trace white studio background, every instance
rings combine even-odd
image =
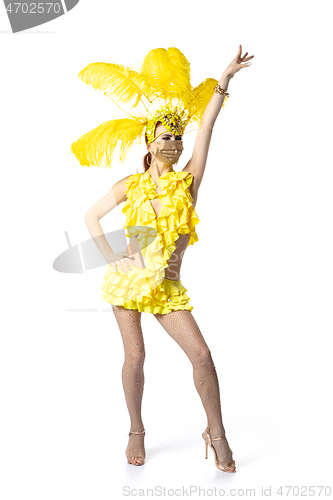
[[[294,486],[288,497],[299,496],[302,486],[330,486],[331,446],[330,422],[332,418],[330,380],[332,321],[332,179],[331,143],[332,129],[331,4],[327,2],[212,2],[90,2],[82,0],[71,12],[45,25],[12,35],[5,11],[0,8],[1,86],[2,327],[0,356],[1,382],[1,498],[5,500],[38,499],[108,499],[112,493],[123,497],[123,488],[225,488],[227,494],[253,487],[259,497],[265,487],[276,497],[278,487]],[[194,316],[212,352],[220,383],[224,426],[238,469],[236,474],[226,474],[216,469],[211,449],[205,461],[202,434],[207,418],[194,386],[191,365],[186,356],[151,315],[142,315],[146,352],[143,415],[147,458],[144,467],[128,466],[125,455],[130,422],[120,379],[124,355],[119,328],[108,304],[99,298],[105,267],[80,274],[57,273],[52,267],[54,259],[67,248],[66,231],[73,246],[91,237],[84,222],[85,211],[109,191],[117,180],[140,170],[145,148],[134,147],[123,165],[115,155],[112,169],[82,168],[70,150],[71,143],[102,122],[123,116],[113,102],[78,79],[78,73],[91,62],[113,62],[138,69],[147,53],[155,47],[178,47],[190,61],[193,86],[208,77],[219,79],[240,46],[253,57],[251,66],[238,72],[229,83],[230,97],[216,122],[206,168],[197,203],[199,241],[187,251],[180,276],[190,298]],[[122,204],[100,221],[105,232],[123,227]],[[190,157],[196,132],[186,135],[184,154],[175,169],[180,171]]]

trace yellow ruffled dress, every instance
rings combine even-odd
[[[188,188],[193,180],[192,174],[185,171],[176,172],[172,171],[160,177],[158,183],[163,191],[159,195],[156,191],[156,185],[150,175],[149,170],[144,173],[138,173],[130,176],[125,183],[127,187],[126,194],[127,198],[122,211],[126,216],[125,229],[126,236],[130,238],[136,236],[145,265],[141,268],[134,266],[129,259],[131,270],[127,269],[127,273],[121,270],[114,271],[112,265],[108,265],[103,282],[100,286],[103,290],[100,297],[111,304],[142,312],[166,314],[174,310],[181,310],[186,309],[192,311],[193,307],[189,303],[190,298],[186,294],[187,289],[183,286],[180,280],[176,281],[166,278],[164,269],[169,266],[167,262],[176,247],[175,243],[180,234],[190,233],[188,245],[194,244],[198,239],[195,227],[200,221],[192,204],[193,199]],[[157,217],[151,204],[150,199],[158,198],[162,205],[160,212]]]

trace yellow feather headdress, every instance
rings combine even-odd
[[[145,58],[139,72],[119,64],[107,63],[91,63],[78,74],[84,83],[91,85],[114,101],[115,98],[126,104],[131,103],[132,109],[142,104],[146,111],[135,116],[123,111],[130,117],[107,121],[88,132],[71,145],[71,150],[79,160],[82,166],[101,166],[110,167],[113,154],[119,140],[121,144],[119,156],[119,161],[124,162],[126,155],[133,144],[144,138],[147,144],[153,141],[157,122],[161,121],[167,129],[176,135],[181,135],[189,123],[196,122],[200,124],[204,110],[212,96],[217,80],[208,78],[193,89],[190,80],[190,64],[182,52],[174,47],[166,49],[158,48],[150,51]],[[226,95],[223,107],[227,99]]]

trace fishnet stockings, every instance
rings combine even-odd
[[[224,435],[224,430],[222,420],[218,378],[213,360],[209,349],[191,312],[187,310],[178,310],[165,315],[157,314],[155,316],[159,322],[170,336],[178,343],[189,359],[193,367],[193,376],[196,389],[199,394],[205,410],[208,424],[214,437]]]
[[[145,356],[145,349],[143,336],[141,326],[141,313],[136,310],[125,309],[124,307],[111,305],[113,310],[122,336],[125,354],[125,358],[122,370],[122,380],[125,396],[127,406],[131,420],[131,430],[136,431],[141,431],[144,427],[142,422],[141,407],[144,384],[144,373],[143,368]]]
[[[164,314],[155,314],[156,318],[168,334],[178,343],[189,359],[193,367],[193,376],[196,389],[199,394],[207,416],[207,424],[210,429],[212,437],[219,437],[225,435],[222,419],[218,378],[211,353],[191,312],[187,310],[180,310]],[[141,415],[141,407],[144,383],[144,377],[143,368],[145,356],[144,341],[141,326],[141,315],[139,311],[126,309],[120,306],[111,305],[120,329],[124,345],[125,359],[122,371],[122,380],[127,406],[131,421],[131,430],[140,432],[144,428]],[[231,457],[231,451],[226,440],[212,441],[220,460],[225,462],[227,457]],[[131,448],[131,453],[135,456],[135,452],[142,455],[142,442],[137,441],[138,445],[135,449]]]
[[[212,441],[214,447],[220,464],[227,468],[231,464],[228,471],[232,472],[235,468],[231,450],[225,436],[225,432],[222,420],[220,397],[218,378],[213,360],[209,349],[193,316],[191,311],[187,310],[173,311],[165,315],[157,314],[155,316],[159,322],[170,336],[178,343],[188,357],[193,367],[193,376],[196,389],[199,394],[207,416],[207,426],[209,427],[211,437],[224,437],[224,439]],[[203,434],[206,439],[207,434],[205,429]]]

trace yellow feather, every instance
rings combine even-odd
[[[170,63],[171,80],[169,90],[171,96],[186,101],[191,96],[192,92],[192,88],[190,80],[190,65],[187,59],[182,52],[178,49],[174,47],[170,47],[167,51]]]
[[[92,85],[96,89],[109,93],[123,102],[127,103],[134,99],[136,99],[132,107],[136,107],[140,101],[140,98],[144,95],[142,88],[144,83],[143,80],[142,75],[135,71],[122,65],[110,63],[91,63],[82,70],[78,75],[84,83]]]
[[[150,51],[145,58],[140,71],[145,83],[145,92],[151,97],[163,97],[166,88],[169,81],[169,60],[166,49],[159,48]]]
[[[178,48],[174,47],[168,47],[167,52],[169,59],[172,63],[174,67],[175,68],[182,73],[181,78],[184,78],[184,84],[189,85],[190,85],[190,64],[186,57],[185,56]]]
[[[216,79],[208,78],[202,82],[196,87],[192,91],[193,95],[192,99],[187,104],[189,110],[189,114],[193,121],[200,123],[204,111],[214,92],[214,88],[218,82]]]
[[[144,81],[145,94],[152,98],[157,96],[165,100],[174,98],[183,99],[189,99],[191,94],[190,73],[190,65],[183,53],[175,47],[166,49],[160,48],[151,50],[144,59],[140,72]]]
[[[122,163],[128,151],[134,142],[143,137],[149,114],[143,98],[151,103],[156,99],[164,99],[164,103],[159,103],[160,110],[167,102],[174,109],[174,100],[178,100],[176,107],[183,108],[186,112],[184,117],[185,123],[196,122],[200,124],[205,109],[213,94],[217,80],[208,78],[193,89],[190,79],[190,64],[182,52],[174,46],[167,49],[159,48],[150,51],[145,58],[139,72],[118,64],[106,63],[91,63],[78,74],[82,81],[107,94],[112,100],[116,99],[126,103],[133,102],[132,108],[136,107],[141,101],[146,108],[147,116],[140,115],[136,117],[129,114],[130,118],[112,120],[104,123],[84,135],[71,145],[71,150],[79,160],[82,166],[100,165],[110,167],[113,154],[118,142],[121,143],[119,158]]]
[[[71,152],[75,154],[82,166],[98,166],[111,167],[112,156],[118,141],[121,141],[121,147],[119,157],[120,161],[123,162],[128,151],[134,142],[140,140],[143,134],[147,121],[145,117],[138,117],[134,119],[125,118],[113,120],[105,122],[84,135],[71,145]]]

